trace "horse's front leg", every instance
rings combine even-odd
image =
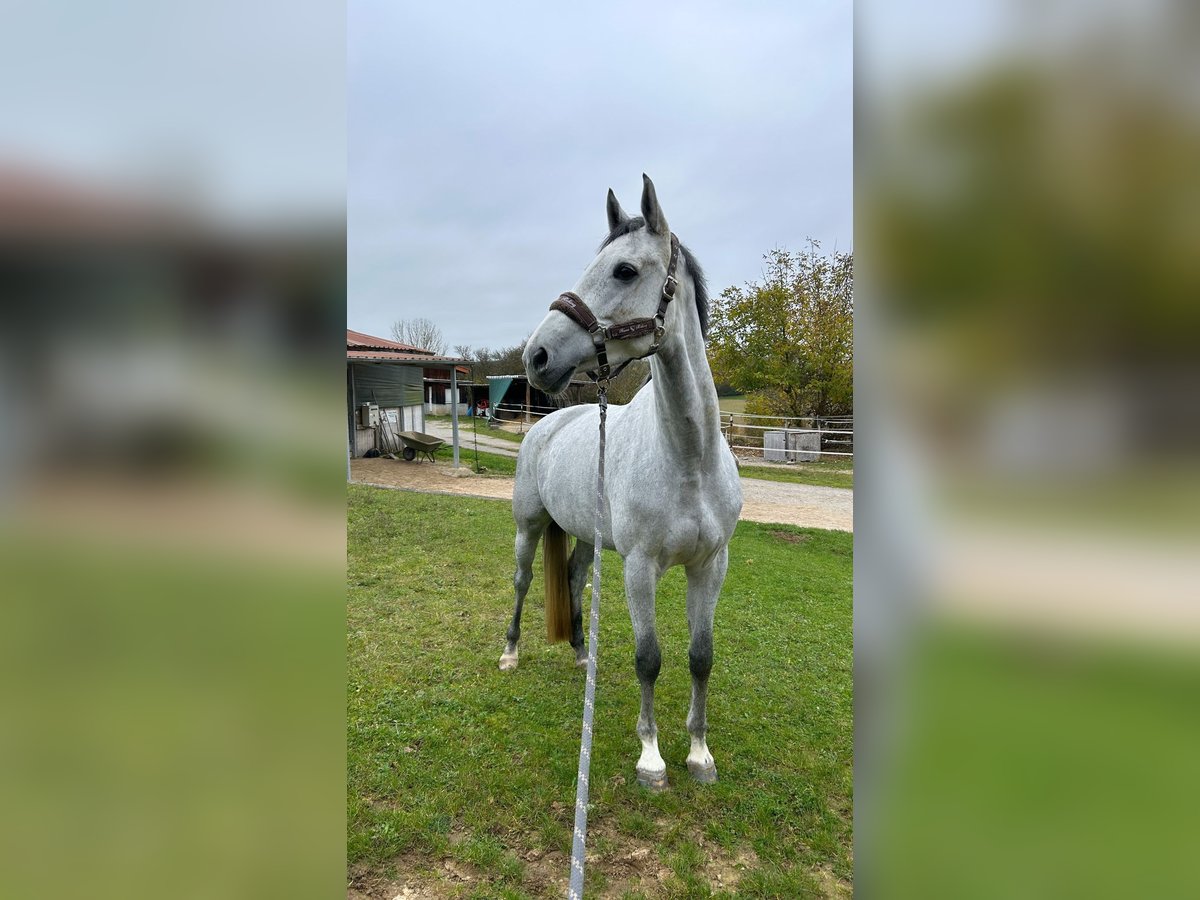
[[[712,637],[715,608],[726,573],[728,561],[728,550],[725,546],[711,562],[703,566],[691,566],[687,568],[687,615],[690,635],[689,666],[692,678],[692,692],[687,724],[691,745],[687,760],[688,771],[700,783],[713,783],[717,781],[717,771],[706,741],[707,724],[706,715],[707,687],[713,659]]]
[[[661,656],[655,628],[655,595],[660,573],[657,563],[644,556],[632,555],[625,560],[625,577],[627,600],[632,623],[635,642],[635,667],[641,690],[641,706],[636,731],[643,747],[636,768],[638,782],[654,793],[667,789],[666,765],[659,751],[654,712],[654,691],[661,664]]]

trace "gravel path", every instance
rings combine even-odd
[[[744,502],[740,519],[768,523],[777,523],[853,532],[853,490],[741,478]],[[375,459],[356,459],[352,461],[352,480],[359,483],[424,492],[467,495],[511,501],[514,478],[501,476],[476,476],[466,467],[459,468],[457,476],[449,465],[414,463],[379,458]]]

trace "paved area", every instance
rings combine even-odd
[[[745,520],[847,531],[853,531],[853,490],[741,478],[744,502],[741,518]],[[514,480],[510,477],[477,476],[463,466],[456,475],[449,465],[378,459],[357,459],[352,461],[352,481],[384,487],[425,492],[455,494],[511,500]]]
[[[481,421],[478,429],[477,436],[479,447],[487,452],[510,457],[516,457],[520,444],[516,442],[493,436],[492,430],[484,426]],[[465,416],[459,424],[460,453],[470,452],[477,435],[472,429],[472,420]],[[426,421],[426,433],[440,438],[450,444],[452,440],[452,425],[444,422]]]

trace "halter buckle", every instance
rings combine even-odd
[[[677,284],[677,280],[673,274],[668,274],[664,283],[662,291],[663,295],[669,299],[673,299]]]

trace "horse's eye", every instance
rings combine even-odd
[[[627,263],[619,263],[615,268],[612,275],[618,280],[626,282],[630,281],[637,277],[637,270]]]

